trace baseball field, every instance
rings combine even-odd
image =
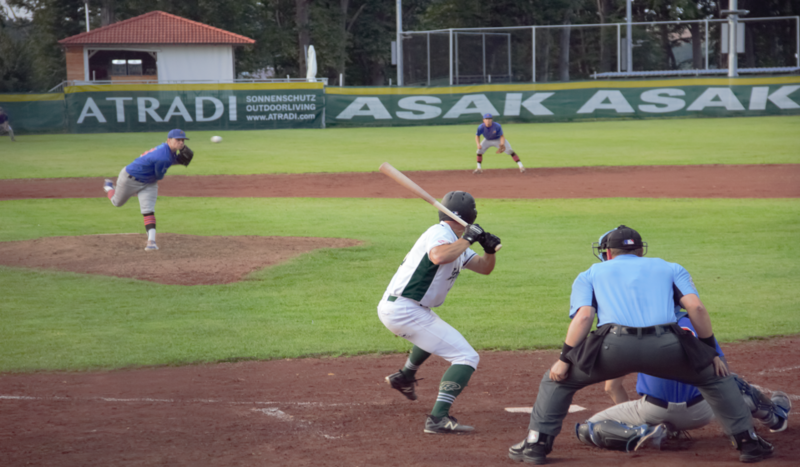
[[[474,126],[188,133],[195,158],[189,167],[173,166],[160,184],[157,208],[159,252],[143,252],[145,235],[137,200],[115,209],[104,196],[101,185],[142,152],[164,141],[164,134],[20,135],[15,144],[0,136],[0,420],[0,465],[503,465],[506,449],[525,433],[528,415],[504,411],[506,407],[532,405],[542,373],[555,359],[567,329],[570,287],[575,276],[595,262],[590,246],[604,232],[622,223],[636,228],[649,244],[649,254],[682,264],[691,272],[733,369],[766,391],[781,389],[800,402],[800,116],[504,125],[505,133],[529,170],[521,175],[508,156],[486,153],[483,175],[474,175]],[[437,197],[456,188],[472,192],[478,200],[478,223],[503,240],[495,271],[488,277],[464,272],[438,314],[460,331],[482,356],[480,368],[452,412],[478,429],[473,435],[442,438],[421,433],[446,362],[433,360],[420,371],[419,402],[410,403],[386,386],[382,378],[401,366],[410,344],[385,330],[374,310],[389,280],[418,235],[437,220],[437,211],[376,171],[387,160]],[[727,465],[737,458],[715,424],[662,451],[629,454],[591,450],[569,434],[573,424],[610,404],[600,387],[580,392],[573,403],[587,410],[569,414],[552,460],[577,465],[686,465]],[[800,451],[791,419],[788,431],[765,436],[776,445],[775,465],[793,465]],[[208,141],[216,133],[224,138],[218,145]],[[632,376],[625,383],[632,395]]]

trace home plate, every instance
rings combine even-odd
[[[508,407],[504,410],[512,413],[531,413],[533,408],[534,407]],[[568,412],[573,413],[585,410],[588,410],[582,406],[576,405],[570,405]]]

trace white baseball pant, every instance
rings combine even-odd
[[[111,199],[112,204],[117,207],[123,206],[131,197],[138,195],[141,213],[146,214],[154,212],[158,191],[158,187],[157,183],[143,183],[131,177],[124,167],[118,177],[114,195]]]
[[[645,397],[615,405],[591,417],[589,421],[594,423],[604,420],[612,420],[632,426],[647,424],[652,426],[668,422],[674,429],[681,431],[699,428],[709,424],[714,417],[713,411],[708,403],[704,400],[690,407],[686,407],[686,402],[678,403],[669,403],[667,408],[663,408],[657,405],[646,402]]]
[[[421,305],[415,301],[401,297],[392,302],[387,300],[389,295],[385,295],[378,306],[378,316],[382,323],[392,332],[396,335],[404,338],[425,351],[440,356],[452,364],[468,365],[476,370],[480,359],[478,354],[458,331],[443,320],[429,308]]]

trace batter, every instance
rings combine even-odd
[[[144,218],[144,223],[148,238],[145,251],[153,251],[158,250],[156,242],[156,222],[154,210],[158,192],[157,182],[163,178],[169,168],[175,163],[188,166],[192,159],[194,153],[185,145],[186,133],[179,129],[175,129],[170,131],[166,142],[146,152],[120,171],[116,187],[111,179],[105,179],[104,188],[108,198],[115,207],[121,207],[133,196],[138,195],[141,212]]]
[[[441,306],[463,267],[486,276],[495,268],[495,248],[501,243],[498,237],[484,231],[475,221],[477,212],[474,198],[467,192],[453,191],[445,195],[441,203],[469,224],[465,227],[451,219],[443,213],[439,213],[440,222],[427,230],[416,242],[401,264],[386,290],[378,306],[378,318],[390,331],[414,344],[404,367],[398,372],[386,377],[387,383],[410,400],[418,400],[414,389],[416,371],[432,353],[452,363],[441,379],[438,397],[424,427],[424,433],[460,433],[472,431],[473,427],[460,424],[448,413],[457,396],[462,392],[479,363],[479,355],[458,331],[439,317],[431,308]],[[478,241],[485,253],[481,257],[469,247]]]

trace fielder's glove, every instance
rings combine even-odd
[[[184,146],[180,151],[177,156],[178,163],[185,166],[188,166],[192,159],[194,154],[192,150],[188,146]]]
[[[461,238],[466,239],[471,245],[475,242],[480,240],[484,233],[484,230],[477,224],[468,224]]]
[[[486,254],[495,254],[497,246],[501,244],[500,238],[488,232],[484,232],[483,236],[479,240],[481,246],[483,247]]]

